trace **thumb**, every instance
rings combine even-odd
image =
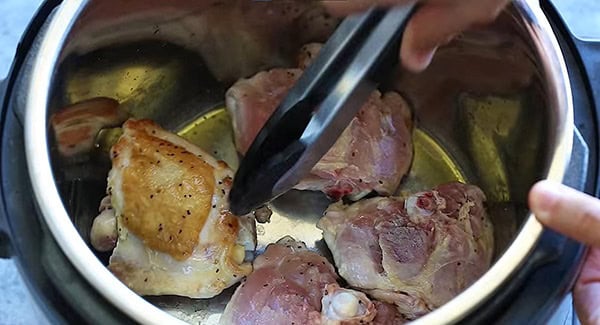
[[[600,248],[592,248],[589,252],[585,263],[573,291],[574,303],[579,320],[584,324],[600,324]]]
[[[574,303],[579,320],[585,325],[600,324],[600,200],[561,184],[548,181],[541,181],[531,189],[529,197],[530,208],[540,222],[546,226],[583,243],[593,246],[590,250],[573,291]]]
[[[542,224],[556,231],[576,240],[591,246],[600,247],[600,201],[596,198],[561,184],[549,181],[541,181],[532,188],[529,194],[529,205],[531,210]]]

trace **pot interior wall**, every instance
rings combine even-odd
[[[98,96],[115,98],[133,117],[153,119],[166,128],[175,131],[207,112],[223,105],[225,90],[237,79],[267,68],[293,66],[295,52],[306,42],[324,41],[335,25],[335,19],[322,14],[321,9],[312,5],[288,6],[288,2],[271,2],[238,3],[227,8],[204,1],[181,1],[167,5],[159,1],[129,1],[122,6],[106,1],[92,1],[82,13],[68,38],[56,76],[49,115],[67,105]],[[548,163],[547,125],[552,122],[544,93],[545,84],[537,69],[538,59],[515,12],[509,9],[493,26],[468,32],[438,51],[431,66],[423,73],[414,75],[400,70],[384,88],[397,90],[408,99],[414,111],[417,126],[435,140],[457,164],[467,181],[480,186],[488,196],[488,209],[495,227],[496,257],[506,249],[526,216],[526,196],[528,188],[546,172]],[[82,237],[89,242],[89,230],[105,191],[110,162],[103,150],[95,150],[77,160],[67,160],[59,157],[54,143],[49,143],[54,172],[65,205]],[[273,12],[283,12],[283,18],[273,18]],[[108,255],[98,253],[99,258],[106,262]],[[319,28],[310,24],[318,20]],[[251,12],[241,14],[250,6]]]

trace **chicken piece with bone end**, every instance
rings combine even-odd
[[[231,186],[233,173],[224,162],[218,161],[191,143],[161,128],[150,120],[128,120],[123,125],[123,134],[111,150],[112,169],[109,173],[107,192],[110,204],[104,199],[101,205],[105,208],[93,223],[92,242],[98,250],[110,250],[110,242],[101,240],[114,234],[114,228],[105,227],[111,215],[116,218],[117,240],[108,267],[117,277],[138,294],[145,295],[161,295],[168,294],[199,298],[212,298],[237,282],[252,271],[251,263],[245,260],[246,253],[254,251],[256,243],[255,223],[251,216],[236,217],[228,211],[227,195]]]
[[[313,168],[310,174],[294,188],[302,190],[322,191],[335,201],[347,196],[352,200],[357,200],[374,191],[382,195],[389,195],[393,194],[408,171],[413,158],[412,137],[412,119],[410,110],[405,100],[396,91],[383,94],[375,90],[332,147]],[[249,79],[241,79],[228,90],[226,96],[226,106],[232,117],[236,145],[239,152],[245,154],[252,142],[275,109],[302,74],[303,69],[274,69],[258,73]],[[321,44],[307,44],[301,51],[298,61],[299,67],[306,67],[316,55]]]
[[[100,97],[86,100],[68,106],[61,109],[51,116],[50,122],[53,130],[58,152],[64,159],[76,161],[86,159],[85,155],[90,153],[94,147],[97,134],[101,129],[122,124],[127,118],[127,113],[121,109],[119,102],[110,98]]]
[[[325,288],[325,293],[322,298],[321,323],[327,325],[335,325],[342,324],[346,325],[357,324],[365,324],[372,323],[377,313],[374,303],[363,293],[354,290],[341,288],[338,284],[328,284]]]
[[[373,298],[396,305],[399,312],[409,319],[415,319],[444,304],[477,280],[490,266],[493,250],[493,229],[484,209],[485,194],[476,186],[459,183],[449,183],[425,192],[414,194],[406,199],[390,197],[369,199],[347,206],[337,203],[330,206],[318,224],[331,251],[340,275],[354,288],[362,289]]]
[[[236,290],[228,304],[220,320],[220,324],[315,324],[371,324],[377,312],[374,305],[365,294],[353,290],[340,288],[337,282],[338,277],[333,267],[324,257],[307,249],[305,244],[287,236],[268,246],[263,254],[257,257],[254,263],[254,270]]]
[[[322,305],[320,322],[315,320],[315,324],[328,325],[395,325],[404,324],[408,322],[397,310],[395,306],[383,302],[370,299],[362,292],[355,290],[346,288],[342,288],[337,284],[326,284],[323,297],[321,301]]]
[[[100,214],[94,219],[90,233],[90,241],[92,246],[99,252],[107,252],[113,250],[116,244],[118,236],[117,227],[117,219],[111,204],[111,196],[108,195],[102,199],[99,210]]]

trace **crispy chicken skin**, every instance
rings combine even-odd
[[[489,268],[494,247],[492,226],[486,214],[483,204],[485,197],[482,191],[476,186],[459,183],[449,183],[437,187],[432,190],[415,194],[405,199],[393,197],[368,199],[346,206],[338,203],[330,206],[318,224],[333,255],[339,274],[353,287],[364,291],[375,299],[396,305],[399,312],[409,319],[417,318],[447,302],[474,282]]]
[[[254,221],[250,216],[236,217],[229,212],[227,197],[233,174],[224,162],[216,160],[202,150],[183,139],[162,129],[150,120],[128,120],[123,125],[123,134],[111,150],[112,168],[109,173],[107,193],[110,197],[111,209],[117,218],[118,239],[109,263],[109,269],[133,290],[142,295],[158,295],[169,294],[200,298],[213,297],[251,272],[252,264],[244,261],[246,251],[254,251],[256,240]]]

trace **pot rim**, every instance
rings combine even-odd
[[[49,229],[66,256],[87,281],[111,303],[137,322],[148,324],[183,323],[182,321],[156,307],[131,290],[111,273],[98,259],[80,236],[63,205],[53,175],[48,149],[47,116],[50,91],[59,57],[69,31],[90,0],[72,0],[63,2],[57,9],[42,39],[41,45],[33,60],[32,78],[26,89],[27,93],[25,124],[25,148],[29,173],[36,202]],[[551,155],[551,162],[546,179],[562,182],[572,152],[573,118],[573,107],[570,84],[565,62],[557,40],[546,17],[536,0],[514,0],[513,5],[533,41],[547,85],[550,106],[557,119],[554,151]],[[537,243],[544,228],[531,213],[510,246],[485,274],[466,290],[444,305],[413,322],[415,324],[438,324],[455,323],[492,295],[526,259]]]

